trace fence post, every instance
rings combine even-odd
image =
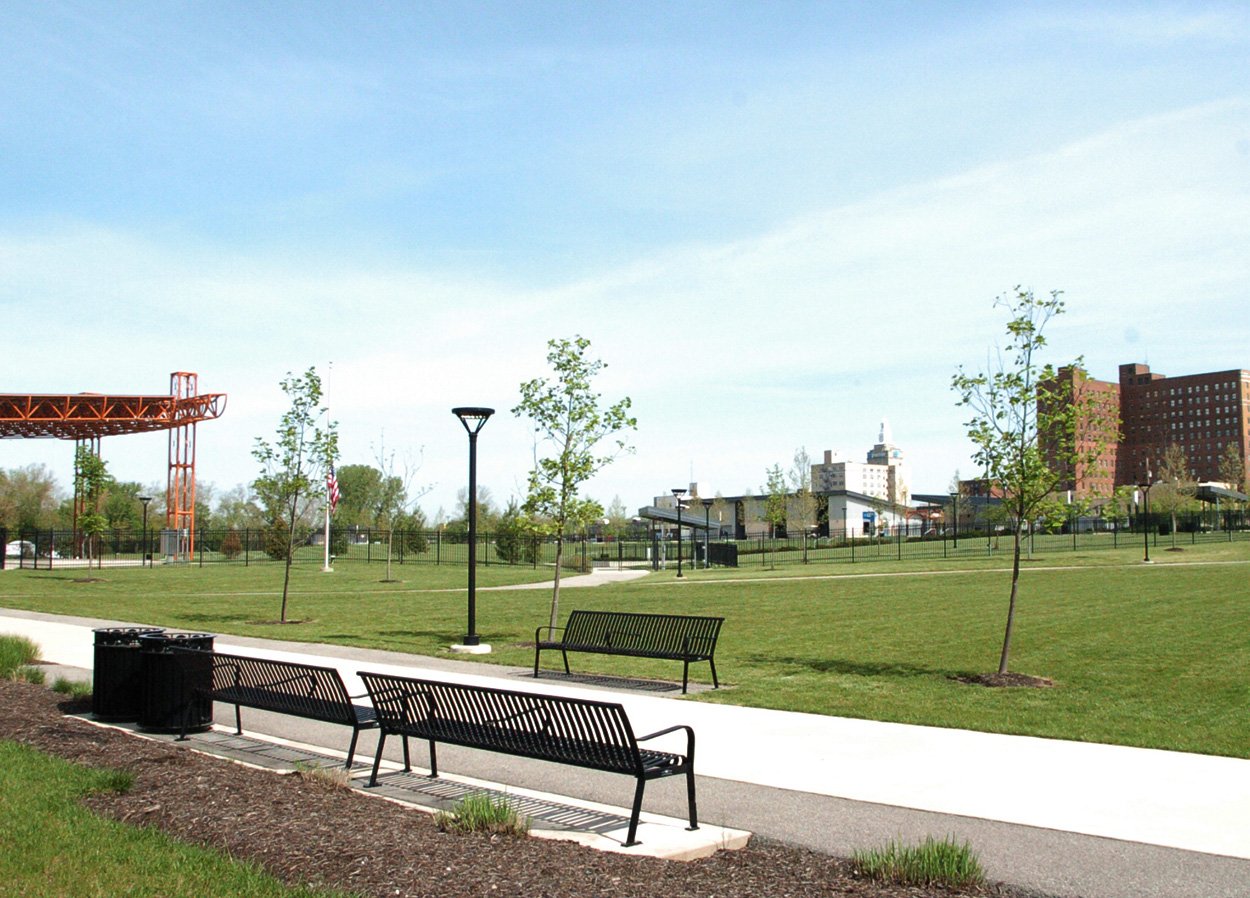
[[[244,533],[244,545],[245,567],[250,566],[250,528],[245,528]]]

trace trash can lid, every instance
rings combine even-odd
[[[116,627],[112,628],[97,628],[93,630],[95,644],[103,645],[133,643],[137,639],[147,636],[159,635],[165,632],[163,628],[151,628]]]

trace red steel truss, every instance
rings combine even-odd
[[[166,527],[180,533],[179,556],[188,557],[194,550],[195,516],[195,427],[198,422],[218,418],[225,410],[226,394],[198,394],[198,376],[189,372],[175,372],[171,374],[169,395],[112,395],[85,393],[68,395],[0,394],[0,438],[54,438],[86,443],[98,454],[100,437],[169,430],[169,470],[166,503]]]

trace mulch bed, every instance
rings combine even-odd
[[[64,715],[87,709],[42,686],[0,680],[0,737],[88,766],[124,769],[135,774],[134,788],[124,794],[98,794],[86,801],[100,815],[140,826],[155,826],[182,840],[212,846],[238,858],[253,860],[285,882],[337,888],[371,898],[465,898],[484,895],[535,898],[668,895],[690,898],[790,898],[860,896],[867,898],[947,898],[958,895],[1038,898],[1034,894],[996,885],[969,891],[879,883],[856,876],[848,861],[781,844],[754,839],[749,847],[688,863],[603,853],[570,843],[527,838],[440,833],[429,815],[364,795],[318,778],[260,770],[193,752],[184,746],[140,738]]]
[[[1049,688],[1055,685],[1053,680],[1049,678],[1016,673],[1012,672],[1000,673],[996,672],[965,676],[959,676],[952,678],[960,682],[972,685],[979,685],[996,688]]]

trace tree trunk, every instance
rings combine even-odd
[[[563,549],[563,536],[557,536],[556,544],[555,569],[550,616],[550,627],[554,630],[558,624],[558,616],[559,594],[562,567]]]
[[[1007,618],[1004,638],[998,670],[998,674],[1007,674],[1008,668],[1011,640],[1012,636],[1020,570],[1021,542],[1021,525],[1016,525],[1013,550],[1013,564],[1008,613]]]
[[[280,618],[280,623],[285,624],[287,610],[290,572],[293,558],[294,542],[294,528],[298,503],[298,494],[297,492],[291,503],[288,525],[288,538],[285,562],[283,587]]]

